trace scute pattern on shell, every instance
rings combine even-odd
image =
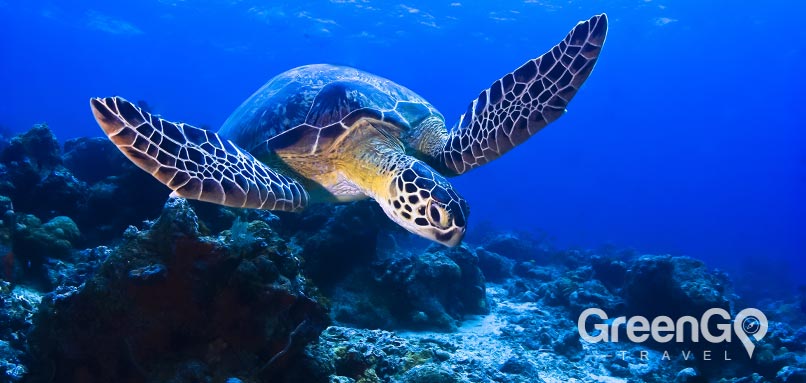
[[[387,79],[352,68],[323,64],[317,64],[294,68],[273,78],[246,100],[227,120],[218,133],[251,152],[265,142],[281,134],[294,130],[325,129],[338,125],[348,129],[354,120],[347,118],[358,114],[365,117],[372,114],[383,117],[400,128],[403,134],[413,125],[432,115],[443,118],[436,109],[416,93]],[[297,148],[302,152],[314,152],[313,148],[309,146]],[[305,135],[311,132],[296,132],[288,136]],[[406,144],[405,137],[401,137]]]

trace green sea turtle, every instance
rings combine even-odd
[[[349,201],[370,197],[377,201],[389,218],[411,232],[451,247],[461,242],[466,229],[469,207],[447,180],[496,159],[562,115],[567,105],[594,68],[606,35],[607,17],[603,14],[577,24],[563,40],[546,53],[503,76],[474,100],[452,129],[446,129],[444,118],[433,106],[412,91],[386,79],[351,68],[328,65],[309,65],[289,70],[273,78],[236,109],[217,133],[161,119],[118,97],[90,99],[94,116],[111,141],[133,162],[173,190],[172,195],[236,207],[291,211],[300,211],[311,203]]]

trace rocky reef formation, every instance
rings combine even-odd
[[[806,317],[791,318],[791,324],[778,321],[787,306],[778,304],[763,308],[770,318],[770,331],[756,346],[755,358],[749,359],[741,346],[713,345],[709,348],[689,342],[671,344],[647,342],[590,343],[581,339],[577,326],[580,311],[592,307],[603,309],[611,317],[651,314],[664,302],[635,299],[636,293],[656,289],[664,299],[674,299],[663,315],[677,316],[690,315],[701,316],[704,310],[723,307],[733,315],[742,303],[732,292],[731,283],[725,274],[707,269],[703,263],[687,257],[659,256],[641,256],[626,258],[596,255],[593,251],[554,251],[550,258],[561,262],[535,260],[517,261],[513,259],[513,275],[485,288],[489,314],[468,317],[449,332],[417,331],[394,332],[346,326],[333,326],[324,331],[319,341],[308,348],[308,381],[355,382],[449,382],[454,383],[533,382],[803,382],[805,369],[803,347]],[[480,245],[475,253],[489,252],[483,257],[499,261],[492,262],[492,270],[501,271],[501,264],[510,264]],[[626,331],[622,328],[616,330],[624,340]],[[659,278],[658,269],[671,271]],[[613,323],[607,319],[595,323]]]
[[[189,381],[206,378],[221,381],[234,376],[268,379],[279,376],[307,343],[315,339],[328,322],[325,308],[311,297],[316,293],[301,276],[298,261],[273,231],[260,221],[247,225],[237,237],[231,231],[216,237],[201,236],[197,217],[185,199],[170,199],[158,219],[146,230],[128,229],[120,245],[111,252],[92,278],[80,288],[59,289],[44,296],[30,335],[33,380],[43,381],[50,376],[64,377],[60,381],[84,382],[89,376],[95,381]]]
[[[0,255],[3,261],[0,277],[0,382],[263,382],[360,383],[679,382],[806,382],[806,290],[786,301],[747,302],[735,293],[730,277],[693,258],[665,255],[638,255],[628,251],[555,249],[540,235],[487,231],[485,236],[452,249],[421,243],[390,223],[373,202],[315,206],[300,215],[231,209],[182,199],[169,199],[167,190],[131,164],[105,139],[81,138],[60,144],[46,126],[39,126],[0,145]],[[613,324],[614,317],[700,317],[707,309],[720,308],[733,315],[743,308],[757,304],[770,320],[768,334],[756,344],[752,359],[738,341],[717,345],[693,342],[629,342],[623,325],[608,327],[621,341],[593,343],[583,340],[577,328],[580,313],[590,308],[602,309],[609,318],[592,317],[581,324],[588,330]]]
[[[66,141],[64,153],[56,138],[46,125],[38,125],[27,132],[13,138],[0,153],[0,195],[8,197],[17,211],[33,215],[45,222],[57,216],[68,216],[75,222],[83,234],[81,243],[75,245],[95,245],[117,239],[126,227],[157,216],[168,194],[167,190],[158,182],[131,164],[108,140],[100,138],[82,138]]]
[[[478,258],[472,249],[466,246],[451,249],[432,247],[420,253],[383,259],[356,268],[350,272],[344,284],[339,284],[331,295],[333,303],[333,316],[336,321],[353,326],[373,328],[454,331],[465,316],[486,313],[488,309],[485,292],[485,280],[478,266]]]

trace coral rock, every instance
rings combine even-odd
[[[89,138],[83,137],[66,141],[64,145],[64,153],[63,158],[64,166],[70,170],[77,178],[89,184],[93,184],[108,177],[121,175],[133,167],[130,163],[111,141],[104,137],[97,137]]]
[[[484,248],[489,251],[517,261],[524,261],[533,260],[539,257],[540,251],[540,247],[535,243],[529,239],[513,233],[506,233],[497,235],[484,244]]]
[[[39,219],[31,215],[25,215],[17,218],[18,224],[12,239],[14,253],[22,259],[39,263],[46,257],[61,258],[68,256],[73,248],[73,244],[80,238],[80,233],[75,223],[68,217],[61,216],[54,218],[43,225]]]
[[[196,214],[183,199],[172,199],[166,205],[162,215],[149,230],[133,231],[105,261],[93,278],[74,293],[68,295],[50,294],[44,300],[36,319],[36,326],[29,339],[36,365],[32,370],[34,380],[58,375],[63,382],[78,382],[91,375],[96,381],[222,381],[235,375],[248,375],[252,381],[273,381],[281,379],[289,363],[300,354],[307,343],[316,338],[328,320],[324,308],[308,296],[309,287],[298,274],[273,276],[271,281],[263,280],[260,274],[243,275],[243,270],[255,268],[258,263],[273,263],[272,259],[294,256],[257,244],[248,251],[233,255],[222,239],[200,236]]]
[[[786,366],[779,371],[776,375],[776,382],[783,383],[806,383],[806,368],[801,368]]]
[[[402,376],[399,383],[459,383],[460,379],[455,373],[436,364],[425,364],[412,369]]]
[[[356,203],[332,206],[317,206],[298,217],[290,217],[297,219],[296,224],[289,218],[285,225],[294,231],[295,240],[302,249],[301,255],[306,261],[306,276],[311,277],[320,288],[328,289],[346,277],[356,268],[367,265],[375,259],[378,234],[383,223],[389,221],[373,201],[363,201]]]
[[[650,317],[665,315],[675,318],[685,315],[699,316],[711,308],[729,309],[731,296],[730,283],[724,275],[709,271],[701,261],[686,257],[654,256],[644,256],[632,263],[627,273],[624,291],[628,311],[632,314]]]
[[[8,146],[0,154],[0,161],[5,163],[12,162],[24,162],[29,161],[36,171],[45,171],[53,169],[62,163],[60,146],[55,136],[46,124],[39,124],[30,129],[30,130],[11,139]]]
[[[699,375],[695,369],[689,367],[682,370],[677,374],[675,378],[674,383],[694,383],[698,381]]]
[[[511,277],[515,261],[511,259],[489,251],[480,246],[476,251],[479,259],[479,267],[482,271],[487,281],[498,283],[502,282]]]

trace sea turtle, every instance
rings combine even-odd
[[[350,201],[370,197],[377,201],[387,216],[410,232],[451,247],[460,243],[465,233],[469,211],[468,204],[445,178],[459,175],[495,159],[524,141],[564,113],[565,107],[591,73],[606,37],[607,18],[603,13],[577,24],[561,42],[538,58],[530,60],[493,83],[475,99],[451,130],[446,129],[444,118],[433,106],[409,89],[383,78],[352,68],[322,64],[302,66],[277,75],[238,107],[217,133],[181,123],[172,123],[145,111],[120,97],[94,98],[89,101],[95,117],[107,136],[130,160],[173,190],[172,195],[236,207],[291,211],[300,211],[313,202]],[[516,185],[498,185],[514,189]]]

